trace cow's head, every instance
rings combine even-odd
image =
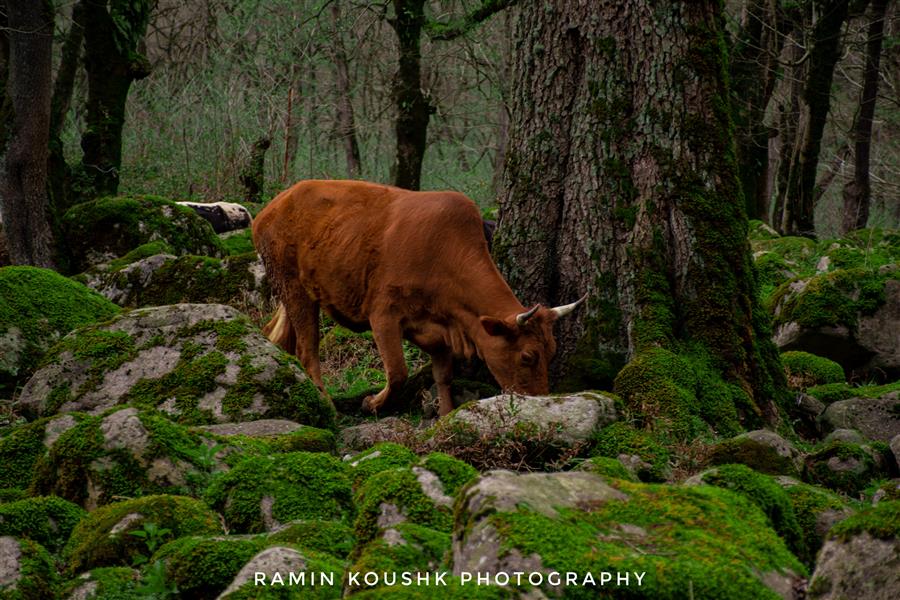
[[[552,330],[553,323],[559,318],[568,314],[588,297],[584,297],[574,303],[549,309],[538,304],[526,312],[510,315],[505,318],[482,316],[479,321],[485,333],[479,345],[482,357],[498,382],[505,390],[532,395],[548,394],[549,390],[548,366],[556,351],[556,344]]]

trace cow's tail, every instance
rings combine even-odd
[[[270,341],[279,346],[288,353],[294,353],[296,344],[296,336],[291,322],[288,317],[283,303],[279,303],[278,307],[272,318],[264,327],[262,332]]]

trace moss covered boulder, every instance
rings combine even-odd
[[[11,536],[19,538],[26,538],[39,543],[50,551],[60,550],[67,542],[73,529],[87,514],[83,509],[72,503],[57,497],[51,496],[22,499],[18,501],[0,505],[0,536]]]
[[[35,369],[44,353],[61,337],[78,327],[109,319],[119,311],[118,307],[86,287],[47,269],[17,266],[0,268],[0,398],[11,397],[16,386],[24,384]]]
[[[338,600],[341,596],[340,580],[344,565],[332,557],[289,545],[279,545],[266,548],[255,555],[244,565],[219,597],[223,600]],[[304,572],[307,576],[306,583],[288,586],[290,573],[299,574]]]
[[[803,483],[793,478],[781,476],[772,479],[785,490],[792,507],[807,547],[807,558],[802,557],[809,565],[822,546],[828,533],[833,526],[853,514],[854,510],[849,501],[839,495],[820,487]]]
[[[335,450],[336,442],[334,433],[330,430],[307,426],[284,419],[262,419],[254,421],[238,422],[203,426],[197,426],[196,431],[213,434],[227,441],[238,443],[247,438],[264,442],[270,449],[282,452],[304,451],[315,452],[331,452]]]
[[[149,558],[155,548],[170,540],[189,535],[214,535],[223,533],[218,515],[200,501],[188,497],[159,495],[118,502],[104,506],[92,512],[76,526],[63,552],[68,572],[73,575],[101,566],[125,566],[142,561],[137,557]]]
[[[329,400],[323,399],[297,362],[268,341],[250,321],[232,308],[224,305],[181,304],[170,306],[134,310],[102,325],[79,329],[62,339],[44,360],[44,365],[23,389],[17,408],[31,418],[63,412],[80,411],[99,412],[121,403],[157,409],[186,424],[204,424],[278,417],[313,426],[332,427],[335,411]]]
[[[845,382],[846,378],[842,367],[837,363],[829,359],[805,352],[797,351],[789,351],[781,354],[781,358],[788,384],[791,389],[798,391],[803,391],[810,387],[825,384]]]
[[[91,266],[111,261],[146,243],[157,241],[165,243],[174,254],[188,254],[212,256],[221,256],[225,254],[224,248],[209,223],[189,208],[181,206],[165,199],[153,196],[124,196],[102,198],[74,206],[65,213],[62,219],[65,245],[69,248],[72,272],[83,272]]]
[[[58,583],[58,576],[51,556],[43,547],[34,541],[7,536],[0,536],[0,600],[47,600],[55,597]]]
[[[593,437],[590,451],[593,456],[604,457],[618,460],[637,476],[641,481],[652,482],[664,482],[671,476],[671,453],[650,431],[638,429],[625,422],[618,422],[603,429]]]
[[[62,434],[78,425],[87,416],[79,414],[66,414],[42,419],[5,430],[0,435],[0,463],[3,467],[0,471],[0,489],[27,488],[32,480],[36,463],[47,455],[49,450]]]
[[[350,456],[345,459],[351,470],[354,487],[358,487],[370,477],[382,471],[394,468],[410,467],[418,461],[418,456],[405,446],[391,442],[381,442],[362,452]]]
[[[215,477],[206,491],[205,498],[209,505],[222,513],[230,531],[241,533],[255,533],[274,530],[289,521],[297,519],[317,519],[350,522],[354,513],[349,468],[338,459],[323,453],[294,452],[279,455],[250,457],[240,462],[232,469]]]
[[[401,583],[401,574],[408,573],[414,583],[418,574],[434,574],[440,571],[449,572],[448,564],[451,552],[451,534],[410,523],[401,523],[383,530],[359,551],[345,578],[345,591],[348,596],[363,590]],[[366,573],[377,573],[379,577],[366,580]]]
[[[849,375],[899,377],[900,373],[900,346],[897,333],[900,329],[900,270],[854,268],[837,270],[785,283],[773,293],[772,308],[774,316],[774,340],[780,349],[803,351],[828,358],[840,364]]]
[[[820,421],[825,431],[841,429],[855,429],[868,439],[889,443],[891,439],[900,434],[900,391],[892,391],[878,398],[852,398],[831,403],[820,417]]]
[[[900,500],[880,503],[844,520],[831,529],[826,542],[818,556],[816,567],[809,584],[808,597],[817,600],[836,600],[846,598],[865,598],[869,600],[890,600],[900,597]]]
[[[710,464],[740,463],[760,472],[776,475],[784,475],[798,477],[803,470],[803,457],[794,445],[776,433],[769,430],[757,430],[744,433],[719,443],[711,448],[709,458]]]
[[[596,574],[598,586],[601,572],[629,573],[629,588],[618,588],[615,579],[605,582],[604,589],[610,595],[620,593],[631,598],[682,598],[711,599],[753,599],[790,597],[791,589],[806,572],[769,525],[767,518],[753,503],[733,491],[706,486],[689,487],[641,484],[606,479],[590,473],[518,474],[494,470],[467,486],[458,500],[453,538],[453,573],[479,571],[492,573],[521,571],[568,572]],[[565,585],[565,579],[544,577],[540,585],[546,595],[568,598],[595,598],[598,591],[578,580],[578,585]]]
[[[858,444],[841,441],[832,441],[824,444],[805,458],[804,480],[827,488],[854,496],[864,489],[873,480],[889,477],[895,472],[889,449],[886,444],[877,443],[867,444]]]
[[[379,536],[382,530],[404,523],[411,523],[446,533],[451,532],[454,499],[460,489],[478,474],[472,466],[444,454],[434,453],[421,459],[415,466],[393,468],[380,471],[366,479],[356,492],[355,499],[358,513],[353,527],[359,548]]]
[[[90,288],[116,304],[127,307],[155,306],[194,302],[227,304],[239,308],[250,306],[262,309],[271,294],[263,265],[254,252],[222,259],[205,256],[188,255],[179,257],[169,254],[155,254],[121,266],[118,261],[92,269],[77,278]]]
[[[345,523],[338,521],[308,520],[296,520],[285,524],[269,534],[267,539],[273,543],[285,543],[324,553],[328,553],[339,559],[346,559],[350,554],[355,544],[355,536],[351,527]]]
[[[67,600],[110,600],[119,599],[123,600],[142,597],[139,571],[125,567],[101,567],[81,574],[65,583],[61,588],[60,598]]]
[[[603,456],[594,456],[579,463],[576,470],[580,471],[584,471],[597,474],[606,478],[619,479],[634,482],[638,481],[637,474],[619,460]]]

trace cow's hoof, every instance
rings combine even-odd
[[[362,403],[362,407],[363,411],[375,414],[381,406],[382,404],[377,395],[370,395],[365,397]]]

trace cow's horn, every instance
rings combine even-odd
[[[523,325],[533,316],[540,306],[541,305],[537,304],[535,306],[526,312],[518,314],[516,317],[516,321],[519,326]]]
[[[557,318],[564,317],[570,313],[578,306],[582,303],[588,298],[588,294],[586,294],[581,298],[573,303],[549,309],[556,314]]]

